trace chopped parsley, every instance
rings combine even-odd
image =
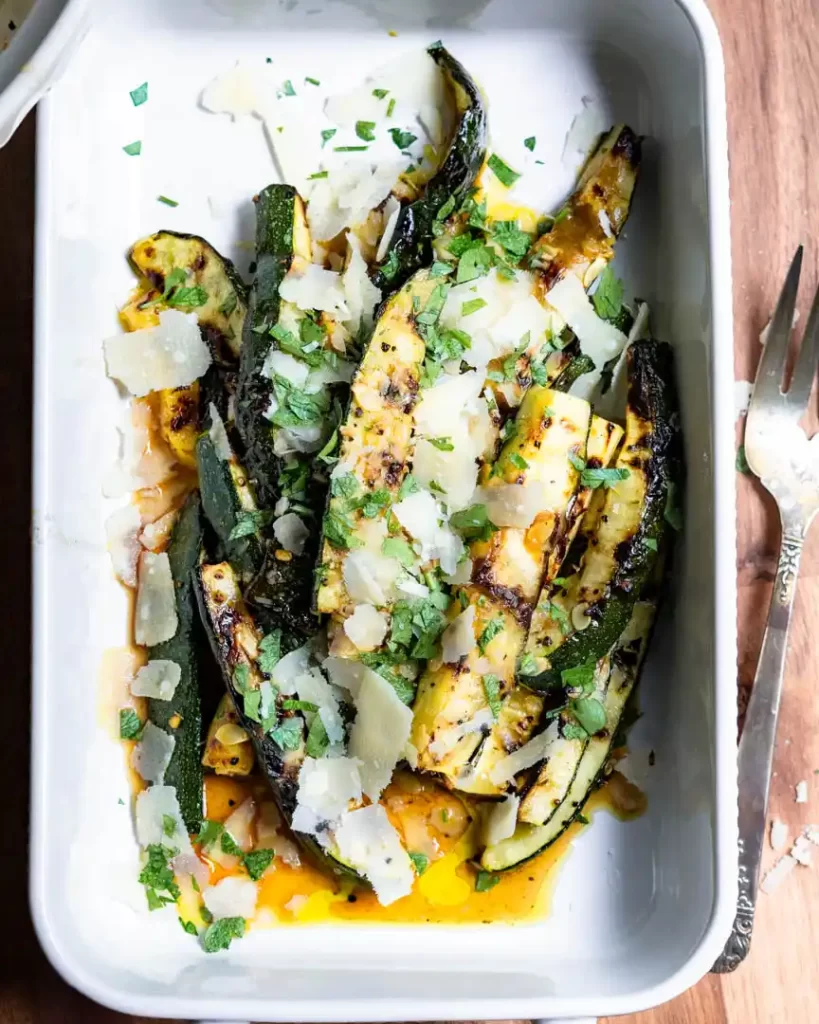
[[[304,711],[314,713],[319,710],[318,705],[309,701],[297,699],[284,699],[281,703],[282,710]]]
[[[327,142],[337,133],[337,129],[333,128],[323,129],[320,134],[321,134],[322,142],[321,148],[323,149]]]
[[[156,910],[167,904],[176,902],[180,895],[180,890],[174,879],[174,873],[169,860],[176,853],[159,844],[152,844],[147,847],[147,859],[139,876],[138,880],[145,887],[149,910]]]
[[[396,104],[396,100],[393,96],[389,101],[386,113],[387,118],[391,118],[394,112]]]
[[[253,721],[261,724],[260,710],[261,704],[261,692],[259,688],[249,690],[243,694],[243,708],[245,715]]]
[[[536,136],[529,136],[524,141],[524,145],[530,152],[534,151],[536,144]]]
[[[517,469],[522,471],[529,467],[528,461],[517,452],[514,452],[509,455],[509,462]]]
[[[186,309],[194,309],[205,305],[208,300],[208,294],[206,290],[200,286],[193,286],[191,287],[181,287],[175,290],[166,300],[169,305],[175,308]]]
[[[272,513],[268,510],[255,509],[249,510],[241,509],[236,512],[236,522],[229,535],[229,540],[234,540],[254,534],[258,534],[272,519]]]
[[[375,135],[374,131],[376,122],[360,120],[356,122],[355,129],[356,136],[364,141],[371,142],[375,140]]]
[[[280,629],[275,629],[264,636],[259,645],[259,653],[257,659],[257,663],[261,671],[266,675],[271,675],[275,666],[281,658],[281,645],[282,633]]]
[[[273,380],[273,390],[279,406],[270,418],[276,426],[289,427],[321,423],[330,408],[330,398],[325,392],[309,393],[293,385],[283,377],[276,375]]]
[[[474,298],[463,303],[461,309],[461,315],[465,317],[481,309],[487,305],[486,301],[482,298]]]
[[[623,284],[614,274],[610,266],[606,266],[598,280],[598,285],[592,297],[595,310],[599,317],[608,321],[616,321],[621,311],[623,303]]]
[[[489,891],[499,883],[500,877],[496,874],[483,870],[478,870],[475,882],[475,891],[481,893]]]
[[[157,196],[157,201],[169,207],[174,208],[178,207],[179,202],[161,194]]]
[[[143,724],[135,710],[132,708],[120,708],[119,712],[120,738],[124,740],[137,740],[141,735]]]
[[[500,681],[498,676],[494,674],[485,674],[482,679],[483,687],[493,719],[497,721],[499,717],[502,704],[500,694]]]
[[[488,160],[488,165],[500,182],[506,187],[510,187],[520,178],[520,174],[511,168],[499,157],[493,153]]]
[[[299,748],[302,738],[302,721],[294,717],[283,718],[279,725],[270,730],[269,735],[280,748],[285,751],[295,750]]]
[[[366,146],[348,145],[346,146],[338,146],[334,147],[334,151],[339,152],[358,152],[365,151],[370,147]]]
[[[402,130],[398,128],[390,128],[389,132],[395,145],[402,151],[407,150],[418,138],[411,132]]]
[[[210,953],[228,949],[233,939],[244,937],[246,921],[241,917],[231,917],[229,918],[221,918],[211,923],[203,934],[202,947],[205,952]]]
[[[354,527],[352,522],[347,515],[331,508],[325,515],[323,522],[323,531],[325,539],[334,547],[341,550],[347,550],[359,546],[360,541],[353,536]]]
[[[442,590],[434,590],[428,596],[399,600],[393,607],[388,648],[393,655],[400,658],[401,652],[413,659],[429,659],[437,654],[437,644],[440,636],[447,624],[445,613],[449,604],[448,596]]]
[[[414,552],[411,546],[406,540],[401,537],[386,537],[382,544],[382,553],[386,556],[396,559],[403,567],[407,568],[413,565],[417,560]]]
[[[130,156],[140,156],[142,149],[142,142],[138,140],[122,147],[125,153]]]
[[[585,697],[572,701],[571,709],[578,722],[590,736],[605,728],[607,719],[605,709],[600,701],[594,697]]]
[[[430,277],[445,277],[452,273],[455,268],[453,265],[439,260],[435,260],[430,269]]]
[[[234,856],[241,858],[244,853],[233,837],[227,830],[223,829],[220,836],[220,845],[221,851],[227,855]]]
[[[562,606],[552,601],[546,603],[546,611],[557,624],[560,630],[564,635],[569,633],[571,629],[567,612]]]
[[[250,877],[254,881],[258,881],[262,876],[271,863],[275,855],[274,850],[270,849],[259,849],[245,854],[243,857],[243,862],[245,869]]]
[[[450,518],[450,524],[454,530],[458,531],[465,540],[488,540],[498,528],[490,521],[486,504],[476,504],[453,514]]]
[[[305,748],[306,755],[315,758],[322,758],[329,745],[329,740],[324,723],[319,715],[316,715],[313,720],[308,731]]]
[[[625,479],[630,475],[630,471],[624,467],[603,468],[587,467],[580,472],[581,485],[594,490],[602,486],[608,488]]]
[[[456,283],[462,284],[479,278],[489,273],[493,263],[493,252],[487,245],[480,244],[469,248],[464,252],[459,261],[456,277]]]
[[[568,668],[561,672],[561,681],[564,687],[574,690],[578,690],[584,693],[589,693],[593,690],[594,686],[596,663],[593,659],[579,665]]]
[[[498,245],[518,261],[527,254],[532,242],[532,237],[526,232],[521,229],[515,220],[496,221],[490,226],[491,237]]]
[[[379,99],[384,99],[388,94],[389,90],[378,88],[372,89],[372,95]]]
[[[203,848],[207,848],[214,844],[225,828],[221,822],[210,820],[204,820],[196,840]]]
[[[328,178],[329,174],[328,170],[323,170],[314,173],[308,176],[308,180],[315,180],[324,179]]]
[[[320,80],[307,76],[305,78],[305,83],[313,85],[317,87],[321,85]]]
[[[487,624],[482,631],[477,642],[481,654],[485,654],[486,649],[491,641],[505,629],[503,617],[493,617]]]
[[[191,921],[185,921],[180,915],[178,919],[181,926],[186,933],[194,936],[198,936],[198,930],[195,924]]]
[[[133,90],[131,90],[129,94],[134,107],[138,107],[148,101],[148,82],[146,81]]]
[[[428,443],[438,450],[445,452],[454,451],[454,447],[455,447],[450,438],[446,437],[441,437],[437,438],[427,438]]]
[[[287,79],[283,84],[282,89],[282,94],[285,96],[295,96],[296,92],[292,84],[291,80]]]
[[[429,865],[429,857],[425,854],[418,852],[408,851],[408,855],[418,876],[423,875]]]
[[[529,676],[538,674],[538,668],[536,660],[533,654],[527,651],[521,657],[518,667],[518,672],[520,675]]]

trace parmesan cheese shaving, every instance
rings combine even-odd
[[[583,353],[591,358],[597,370],[601,370],[606,362],[618,355],[626,345],[626,336],[614,326],[598,317],[577,275],[569,273],[559,279],[546,294],[546,301],[560,314],[576,335]]]
[[[177,310],[166,310],[159,313],[159,325],[107,338],[103,344],[109,376],[119,380],[133,395],[142,396],[154,391],[190,385],[205,373],[212,361],[210,351],[202,339],[195,314],[185,314]]]
[[[469,654],[476,646],[474,627],[475,609],[472,604],[465,609],[447,626],[442,636],[442,660],[446,663],[455,664],[463,657]]]
[[[187,830],[183,821],[175,787],[163,785],[153,785],[137,794],[135,805],[135,817],[136,835],[140,846],[161,845],[176,849],[183,853],[192,853],[192,848]],[[169,817],[174,823],[174,830],[169,836],[165,826]]]
[[[393,513],[401,525],[414,540],[420,544],[422,561],[426,562],[438,560],[444,573],[454,573],[464,550],[463,542],[451,529],[439,504],[430,492],[421,490],[407,497],[393,507]]]
[[[130,685],[131,693],[135,696],[149,697],[165,701],[171,701],[181,680],[181,667],[173,661],[157,659],[150,661],[144,666],[139,669]]]
[[[178,625],[175,589],[167,553],[156,554],[148,551],[142,553],[139,560],[139,585],[137,596],[135,614],[135,640],[138,645],[151,646],[170,639],[175,635]]]
[[[224,423],[215,404],[212,401],[209,405],[209,415],[211,420],[211,424],[208,433],[218,457],[223,461],[229,461],[233,458],[233,453],[231,448]]]
[[[781,850],[785,846],[788,836],[788,829],[787,825],[778,819],[774,819],[771,823],[770,832],[770,843],[772,848],[776,851]]]
[[[164,775],[172,756],[175,745],[175,739],[148,720],[143,727],[140,741],[134,747],[131,758],[132,767],[145,781],[153,783],[163,783]]]
[[[412,721],[412,710],[401,702],[392,686],[376,672],[368,669],[362,675],[355,701],[357,712],[355,721],[350,731],[349,746],[350,756],[360,761],[360,774],[363,792],[375,802],[390,781],[395,766],[402,757],[405,746],[409,738]]]
[[[294,257],[291,268],[279,288],[281,298],[292,303],[301,310],[321,310],[338,315],[343,319],[350,315],[345,301],[339,274]]]
[[[295,831],[307,834],[316,834],[340,818],[352,803],[360,801],[362,793],[359,764],[353,757],[317,758],[305,757],[299,773],[299,784],[296,809],[292,821],[292,826]]]
[[[376,253],[376,262],[381,262],[386,258],[391,242],[397,226],[402,206],[400,202],[392,195],[387,200],[383,211],[384,229]]]
[[[271,348],[263,364],[262,373],[271,379],[276,376],[283,378],[299,389],[303,388],[308,378],[310,370],[306,363],[285,352]]]
[[[500,760],[492,769],[490,773],[491,780],[497,785],[501,786],[512,780],[516,774],[534,765],[543,760],[551,744],[558,738],[558,721],[553,721],[546,730],[538,735],[518,749]]]
[[[343,743],[345,736],[344,722],[341,715],[337,693],[334,687],[329,684],[322,673],[318,668],[314,667],[309,671],[298,676],[295,681],[295,691],[300,699],[314,704],[319,708],[318,712],[331,743],[336,744]]]
[[[349,314],[342,323],[354,338],[362,328],[367,331],[372,327],[375,308],[381,300],[381,291],[370,280],[367,266],[361,254],[361,245],[358,239],[352,232],[347,232],[347,240],[349,251],[349,259],[341,279],[345,302]]]
[[[134,588],[137,584],[137,566],[142,547],[140,543],[141,520],[139,510],[130,504],[115,511],[106,519],[105,526],[106,540],[113,570],[117,578],[128,587]]]
[[[146,525],[141,532],[139,539],[142,545],[147,549],[153,551],[158,551],[162,549],[169,539],[178,514],[177,509],[172,509],[154,522]]]
[[[806,780],[799,781],[795,788],[795,803],[806,803],[808,800],[808,788]]]
[[[401,842],[399,835],[390,822],[385,810],[379,803],[344,814],[334,836],[337,848],[342,859],[366,876],[373,888],[381,905],[388,905],[411,892],[415,876],[411,861]]]
[[[304,550],[306,541],[309,536],[309,530],[298,514],[288,512],[274,521],[273,526],[273,533],[283,549],[297,555],[301,555]]]
[[[343,563],[342,576],[348,593],[354,602],[382,607],[390,603],[394,584],[402,572],[402,567],[397,560],[366,549],[360,548],[349,552]]]
[[[380,612],[371,604],[359,604],[345,621],[343,627],[346,634],[359,651],[371,651],[380,646],[386,636],[388,625],[388,619],[386,615]]]
[[[258,884],[249,878],[237,877],[227,877],[205,889],[203,893],[203,899],[206,906],[215,919],[221,918],[240,917],[246,919],[253,917],[258,899]]]
[[[509,794],[501,802],[494,805],[487,815],[484,831],[484,840],[487,845],[494,845],[512,836],[515,830],[520,802],[520,797],[515,794]]]

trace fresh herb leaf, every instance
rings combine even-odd
[[[625,479],[630,475],[629,471],[626,467],[603,468],[587,467],[582,470],[580,476],[581,484],[594,490],[602,486],[608,488]]]
[[[567,722],[562,725],[561,734],[564,738],[570,740],[575,739],[583,741],[589,738],[587,731],[580,725],[574,722]]]
[[[146,894],[150,910],[160,909],[163,905],[174,902],[180,897],[180,890],[174,879],[174,873],[169,861],[173,854],[169,849],[159,844],[152,844],[147,847],[147,859],[140,873],[138,880],[146,889]]]
[[[252,880],[257,881],[260,879],[271,863],[275,855],[274,849],[260,849],[244,854],[243,858],[243,862],[245,869]]]
[[[454,211],[456,204],[456,198],[453,193],[442,205],[438,210],[435,216],[436,221],[442,222],[448,218]]]
[[[306,76],[305,79],[305,83],[311,84],[317,87],[321,85],[320,81],[312,77]]]
[[[569,205],[567,204],[560,209],[553,219],[552,228],[559,224],[564,220],[569,217],[571,211]]]
[[[500,694],[500,681],[498,676],[494,674],[485,674],[482,679],[483,687],[492,716],[496,722],[499,717],[502,704]]]
[[[282,631],[279,629],[275,629],[264,636],[259,645],[259,653],[257,659],[257,663],[261,671],[266,675],[271,675],[275,666],[281,658],[281,647]]]
[[[562,606],[552,601],[547,602],[546,611],[557,624],[564,635],[569,633],[571,629],[567,612]]]
[[[654,552],[658,552],[658,541],[654,538],[649,537],[645,537],[642,541],[644,547],[648,550]]]
[[[506,187],[510,187],[520,178],[520,174],[511,169],[500,157],[493,153],[490,156],[487,162],[489,167],[501,183]]]
[[[374,519],[385,509],[391,504],[391,494],[385,489],[380,489],[375,491],[369,491],[356,501],[353,507],[360,510],[365,517],[369,519]]]
[[[422,311],[416,315],[416,323],[424,327],[433,327],[437,323],[446,300],[449,287],[446,283],[439,283],[433,289]]]
[[[210,953],[228,949],[233,939],[242,938],[245,932],[245,920],[241,917],[231,917],[229,918],[220,918],[209,925],[202,937],[202,947],[205,952]]]
[[[376,122],[360,120],[356,122],[355,128],[356,136],[364,141],[371,142],[375,140],[375,136],[374,131]]]
[[[487,305],[486,301],[482,298],[474,298],[463,303],[461,309],[461,315],[465,317],[481,309]]]
[[[589,825],[590,823],[589,819],[583,813],[579,812],[575,815],[575,820],[579,823],[585,825]]]
[[[249,510],[239,509],[236,515],[236,522],[229,535],[229,540],[234,540],[257,533],[272,520],[272,515],[271,511],[258,509]]]
[[[511,464],[516,468],[522,471],[529,467],[528,461],[517,452],[512,452],[508,457]]]
[[[389,132],[395,145],[402,151],[407,149],[417,140],[417,136],[408,131],[403,131],[398,128],[390,128]]]
[[[177,823],[175,818],[172,815],[164,814],[162,816],[162,829],[163,833],[167,838],[171,838],[175,835],[177,828]]]
[[[408,855],[418,876],[422,876],[429,866],[429,857],[425,854],[413,851],[408,851]]]
[[[338,146],[334,147],[334,152],[360,152],[367,151],[369,147],[368,146],[349,145],[345,146]]]
[[[260,708],[261,706],[261,692],[259,688],[249,690],[243,694],[243,706],[244,714],[251,720],[261,724]]]
[[[125,153],[130,156],[137,156],[141,154],[142,148],[142,142],[138,140],[122,147]]]
[[[489,621],[482,631],[477,642],[481,654],[485,654],[487,646],[496,636],[505,629],[503,617],[495,617]]]
[[[389,90],[378,88],[372,89],[372,95],[379,99],[385,98],[388,94]]]
[[[454,451],[454,447],[455,447],[450,438],[446,437],[442,437],[438,438],[428,438],[426,439],[435,449],[445,452]]]
[[[191,921],[185,921],[180,915],[178,919],[184,931],[189,934],[194,936],[198,936],[198,930],[195,924]]]
[[[337,427],[333,431],[328,440],[316,456],[317,460],[326,464],[331,465],[337,462],[338,456],[333,454],[337,448],[339,443],[339,435]]]
[[[281,723],[268,733],[273,740],[282,750],[286,751],[298,749],[301,743],[303,729],[301,720],[294,717],[281,719]]]
[[[386,556],[396,559],[403,567],[407,568],[413,565],[417,560],[415,553],[409,543],[403,537],[386,537],[382,544],[382,553]]]
[[[435,260],[430,269],[430,277],[445,277],[452,273],[455,268],[452,264],[437,260]]]
[[[538,668],[536,660],[533,654],[527,651],[521,657],[518,667],[518,674],[526,676],[529,676],[538,674]]]
[[[296,92],[292,84],[291,80],[287,79],[283,84],[282,89],[282,94],[285,96],[295,96]]]
[[[489,891],[499,883],[500,877],[496,874],[483,870],[479,870],[476,877],[475,884],[475,891],[481,893]]]
[[[176,201],[166,196],[159,194],[156,199],[161,203],[169,207],[174,208],[178,207],[179,203]]]
[[[321,130],[321,135],[322,141],[321,148],[323,149],[328,141],[337,133],[337,129],[333,128]]]
[[[420,487],[415,478],[410,472],[405,477],[400,486],[398,494],[399,501],[403,500],[407,497],[419,491]]]
[[[227,296],[222,304],[218,307],[218,312],[225,317],[229,317],[236,311],[238,304],[238,298],[235,291],[231,291]]]
[[[204,848],[207,848],[214,844],[223,832],[224,828],[223,823],[212,820],[204,820],[202,824],[196,841]]]
[[[605,709],[600,701],[594,697],[585,697],[572,701],[571,709],[577,720],[590,736],[605,728],[607,719]]]
[[[586,461],[574,452],[570,452],[568,456],[568,460],[570,464],[577,472],[582,473],[586,467]]]
[[[476,504],[453,514],[450,518],[450,524],[454,530],[458,531],[465,540],[488,540],[497,528],[489,519],[487,506],[483,504]]]
[[[135,710],[131,708],[121,708],[119,712],[120,734],[120,738],[124,740],[138,740],[142,732],[143,724]]]
[[[220,847],[222,852],[228,855],[239,857],[243,857],[243,852],[241,848],[236,842],[232,835],[227,830],[223,830],[220,837]]]
[[[392,686],[399,699],[407,706],[411,706],[415,698],[415,685],[401,673],[400,668],[406,661],[406,655],[402,651],[396,654],[388,652],[366,652],[361,654],[360,661],[376,672]]]
[[[400,263],[397,250],[392,249],[383,263],[380,268],[380,272],[384,276],[386,280],[391,281],[396,275],[400,267]]]
[[[329,174],[328,170],[323,170],[314,173],[308,176],[308,180],[315,180],[324,179],[328,178]]]
[[[591,692],[594,686],[596,663],[593,659],[588,661],[561,671],[561,683],[566,687],[573,690],[577,690],[587,693]]]
[[[193,286],[191,287],[181,287],[175,290],[166,300],[169,305],[175,308],[186,309],[194,309],[205,305],[208,300],[208,294],[206,290],[200,286]]]
[[[492,224],[490,229],[492,239],[503,249],[518,260],[525,256],[531,245],[532,239],[530,235],[521,229],[515,220],[497,221]]]
[[[341,550],[349,550],[360,545],[360,541],[353,535],[354,527],[352,522],[347,515],[331,508],[325,515],[323,522],[323,528],[324,538],[334,547]]]
[[[474,238],[470,232],[466,232],[455,236],[450,240],[447,246],[447,250],[452,256],[457,258],[461,257],[464,253],[473,248],[478,248],[483,246],[484,242],[478,239]]]
[[[307,756],[315,758],[322,758],[329,745],[329,740],[324,723],[319,715],[316,715],[313,720],[308,731],[305,747],[305,751]]]
[[[614,274],[610,266],[606,266],[598,280],[598,285],[592,297],[593,305],[598,316],[610,322],[616,320],[621,311],[623,302],[623,284]]]
[[[394,112],[396,104],[396,100],[393,96],[389,101],[386,113],[387,118],[391,118]]]
[[[493,258],[492,251],[487,245],[479,245],[466,250],[459,260],[456,278],[458,284],[465,283],[479,278],[488,274],[492,266]]]
[[[530,152],[534,151],[536,144],[536,136],[530,136],[524,140],[524,145]]]
[[[738,447],[736,457],[735,467],[738,472],[747,475],[751,475],[751,470],[747,460],[744,443]]]
[[[131,90],[129,94],[134,107],[137,107],[147,102],[148,96],[148,82],[146,81],[135,89]]]

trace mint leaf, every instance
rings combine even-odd
[[[482,679],[483,687],[493,719],[497,722],[501,709],[502,703],[500,695],[500,681],[498,676],[493,674],[485,674]]]
[[[465,283],[479,278],[488,274],[492,266],[493,259],[492,250],[487,246],[482,244],[466,250],[459,260],[456,278],[458,284]]]
[[[454,445],[449,437],[442,437],[438,438],[426,438],[429,444],[438,450],[446,452],[454,451]]]
[[[606,727],[606,712],[601,702],[593,697],[584,697],[572,702],[571,709],[577,720],[590,736]]]
[[[483,870],[479,870],[476,877],[475,884],[475,891],[481,893],[489,891],[499,883],[500,879],[498,875]]]
[[[121,708],[119,712],[120,734],[120,738],[124,740],[138,740],[142,732],[143,724],[135,710],[131,708]]]
[[[329,745],[329,739],[323,722],[319,715],[316,715],[311,724],[308,733],[305,748],[306,755],[315,758],[321,758]]]
[[[375,140],[375,136],[374,131],[376,122],[360,120],[356,122],[355,128],[356,136],[364,141],[370,142]]]
[[[372,95],[379,99],[385,98],[388,94],[389,90],[378,88],[372,89]]]
[[[598,316],[610,322],[615,321],[621,312],[623,301],[623,284],[614,274],[610,266],[606,266],[598,280],[598,285],[592,296],[592,301]]]
[[[736,457],[735,467],[738,472],[747,475],[751,475],[751,470],[747,460],[744,443],[738,447]]]
[[[162,816],[162,830],[164,835],[168,838],[172,838],[176,834],[177,823],[175,818],[172,815],[164,814]]]
[[[523,470],[527,469],[529,465],[528,461],[516,452],[512,452],[508,457],[511,464],[519,470]]]
[[[303,729],[301,720],[294,717],[289,717],[281,720],[280,724],[270,731],[269,735],[273,740],[282,750],[287,751],[298,749],[301,743]]]
[[[525,256],[531,245],[532,240],[531,236],[520,228],[515,220],[499,221],[493,223],[490,229],[493,240],[512,256],[519,260]]]
[[[210,847],[217,840],[224,830],[224,826],[221,822],[210,820],[204,820],[201,827],[196,841],[204,848]]]
[[[122,147],[125,153],[130,156],[137,156],[141,154],[142,146],[142,142],[138,140]]]
[[[404,539],[400,537],[386,537],[382,544],[382,553],[386,556],[396,559],[403,567],[407,568],[413,565],[417,560],[416,556],[410,544]]]
[[[534,151],[536,144],[536,136],[532,136],[524,139],[524,145],[530,152]]]
[[[243,858],[243,862],[245,869],[250,877],[254,881],[258,881],[270,865],[275,855],[274,849],[259,849],[245,854]]]
[[[585,692],[591,692],[594,686],[596,665],[596,661],[593,659],[579,665],[566,669],[561,672],[561,681],[563,685],[568,688]]]
[[[283,84],[282,89],[282,94],[285,96],[295,96],[296,92],[291,82],[288,78]]]
[[[417,140],[417,136],[408,131],[403,131],[398,128],[393,128],[388,130],[395,145],[401,150],[406,150]]]
[[[148,96],[148,82],[146,81],[135,89],[130,91],[129,94],[134,107],[137,107],[147,102]]]
[[[158,843],[147,846],[147,859],[138,878],[139,882],[145,886],[149,909],[153,910],[160,909],[164,904],[176,902],[180,895],[180,890],[174,879],[174,873],[169,861],[174,853]]]
[[[321,148],[323,149],[328,141],[337,133],[337,129],[333,128],[329,129],[325,129],[320,132],[322,140]]]
[[[229,540],[234,540],[257,533],[272,520],[272,512],[265,510],[249,510],[239,509],[236,515],[236,522],[229,535]]]
[[[450,525],[467,540],[488,540],[498,528],[489,520],[487,506],[483,504],[476,504],[453,514],[450,518]]]
[[[244,937],[245,929],[245,920],[239,916],[229,918],[220,918],[209,925],[203,935],[202,942],[202,947],[205,952],[210,953],[228,949],[233,939]]]
[[[261,723],[260,711],[261,699],[261,691],[257,688],[244,693],[243,699],[243,709],[246,716],[254,722]]]
[[[526,676],[529,676],[538,674],[538,668],[536,660],[533,654],[527,651],[521,657],[518,667],[518,674]]]
[[[489,621],[482,631],[477,642],[481,654],[485,654],[487,646],[496,636],[505,629],[503,617],[495,617]]]
[[[282,633],[280,629],[275,629],[264,636],[259,645],[259,654],[257,658],[257,663],[261,671],[266,675],[271,675],[275,666],[281,658],[281,645]]]
[[[243,851],[229,832],[223,829],[220,838],[220,847],[223,853],[241,858],[243,855]]]
[[[205,305],[208,301],[208,294],[206,290],[200,286],[194,286],[192,287],[181,287],[174,291],[166,300],[169,305],[175,308],[184,309],[194,309]]]
[[[511,169],[500,157],[493,153],[488,160],[488,165],[500,182],[506,187],[510,187],[520,178],[520,174]]]
[[[418,876],[423,875],[427,869],[429,864],[429,856],[419,852],[408,851],[408,855],[412,861],[415,871]]]
[[[581,484],[594,490],[602,486],[608,488],[629,477],[630,472],[626,467],[604,468],[600,468],[588,467],[583,469],[580,475]]]
[[[477,298],[463,302],[461,309],[461,315],[465,317],[479,310],[487,305],[486,301],[481,298]]]
[[[180,916],[178,919],[181,926],[186,933],[194,936],[198,936],[198,930],[195,924],[191,921],[186,921]]]

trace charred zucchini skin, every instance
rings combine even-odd
[[[244,460],[249,473],[256,482],[260,498],[265,505],[272,505],[276,499],[276,483],[280,461],[273,448],[274,441],[271,424],[265,415],[273,394],[273,383],[260,372],[275,341],[268,331],[278,322],[280,307],[279,288],[291,265],[295,254],[300,226],[305,223],[303,203],[295,189],[288,185],[271,185],[261,191],[256,198],[256,222],[257,270],[250,292],[248,311],[245,320],[237,389],[236,421],[245,449]]]
[[[171,701],[148,699],[148,718],[157,726],[175,737],[175,745],[172,757],[165,774],[164,784],[175,786],[184,822],[189,832],[197,832],[200,828],[203,806],[203,772],[201,762],[201,736],[202,722],[198,670],[197,647],[201,637],[193,588],[192,574],[199,560],[203,536],[201,505],[198,493],[193,492],[188,497],[174,525],[168,550],[169,561],[176,592],[178,627],[175,636],[148,650],[150,660],[166,659],[176,662],[181,668],[181,678]]]
[[[679,479],[681,471],[679,425],[672,349],[668,344],[649,339],[633,342],[628,351],[628,416],[639,425],[640,437],[628,430],[617,465],[645,474],[646,489],[637,529],[620,543],[616,552],[617,565],[608,588],[587,610],[593,624],[584,630],[573,633],[550,655],[548,668],[540,674],[528,676],[518,675],[518,682],[531,689],[546,690],[560,686],[562,671],[601,658],[616,642],[628,623],[635,602],[659,559],[658,551],[665,531],[665,512],[670,486]]]
[[[247,305],[247,288],[231,261],[219,253],[205,239],[195,235],[162,230],[135,243],[128,253],[128,261],[137,274],[146,279],[159,294],[159,302],[165,290],[167,275],[174,269],[186,269],[191,276],[190,281],[204,288],[207,293],[207,301],[203,306],[196,308],[200,329],[216,360],[221,362],[236,363],[242,343],[242,329]]]
[[[414,272],[430,263],[433,226],[437,213],[452,196],[459,205],[473,184],[486,156],[487,134],[486,111],[478,88],[464,67],[439,43],[434,43],[427,51],[446,77],[455,98],[457,121],[444,162],[426,185],[420,198],[402,207],[386,257],[373,273],[373,281],[385,294],[400,288]]]

